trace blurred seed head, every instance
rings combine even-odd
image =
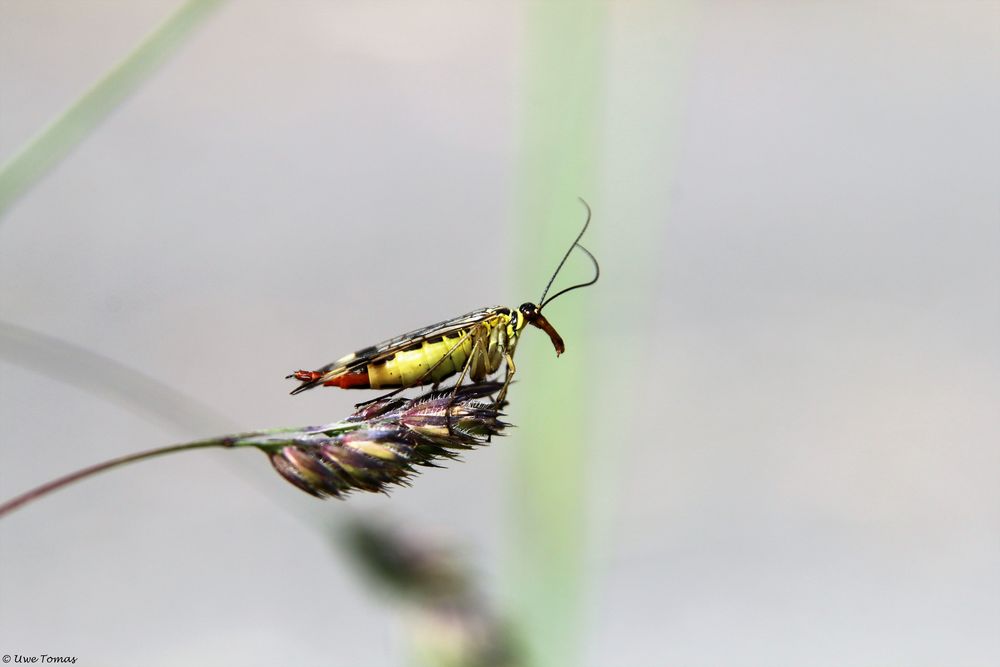
[[[404,604],[415,657],[418,663],[436,667],[519,667],[525,664],[524,656],[512,631],[480,592],[468,567],[452,550],[434,542],[424,533],[413,533],[368,518],[351,520],[336,532],[337,545],[345,548],[354,563],[367,577]]]

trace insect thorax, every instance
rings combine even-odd
[[[511,308],[504,316],[506,321],[501,333],[501,344],[506,351],[512,354],[517,343],[520,334],[526,324],[526,319],[522,313],[516,308]]]

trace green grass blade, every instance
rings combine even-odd
[[[535,666],[578,665],[584,591],[586,501],[584,485],[587,438],[585,373],[589,344],[586,334],[591,292],[581,290],[554,302],[545,313],[566,340],[567,353],[557,360],[547,338],[536,331],[527,331],[519,352],[519,383],[514,390],[522,421],[515,458],[511,586],[515,616]],[[582,195],[594,208],[596,225],[601,210],[595,175],[599,138],[598,106],[603,94],[603,37],[606,16],[603,3],[528,3],[519,195],[520,240],[515,251],[522,260],[518,293],[536,300],[549,275],[583,224],[586,212],[576,198]],[[592,269],[582,254],[574,253],[552,291],[590,278]]]
[[[0,218],[7,214],[14,203],[52,169],[98,126],[116,107],[144,82],[224,0],[189,0],[165,21],[134,50],[74,103],[46,127],[0,168]]]

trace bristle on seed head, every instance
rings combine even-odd
[[[436,467],[436,461],[457,458],[458,452],[485,444],[509,425],[500,420],[499,408],[486,397],[500,390],[499,383],[482,383],[460,388],[458,392],[434,392],[412,399],[389,399],[364,406],[346,420],[334,424],[291,432],[286,431],[253,444],[267,452],[276,471],[294,486],[314,496],[340,498],[353,491],[385,492],[392,485],[407,485],[419,466]]]

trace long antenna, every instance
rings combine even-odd
[[[557,297],[573,290],[589,286],[595,284],[598,280],[600,276],[600,268],[598,262],[591,252],[578,243],[574,246],[584,252],[591,260],[595,268],[595,276],[588,282],[582,283],[563,289],[543,302],[539,307],[539,313],[546,304],[551,302]]]
[[[595,257],[585,248],[578,243],[586,231],[590,223],[592,215],[591,207],[582,197],[578,197],[579,201],[583,204],[587,212],[587,217],[584,225],[580,232],[563,257],[549,281],[539,301],[538,308],[540,312],[544,306],[559,296],[575,289],[592,285],[599,279],[600,273],[600,267]],[[574,248],[578,248],[588,255],[593,263],[595,268],[595,275],[593,279],[588,282],[575,285],[558,292],[546,300],[546,296],[552,284]]]

